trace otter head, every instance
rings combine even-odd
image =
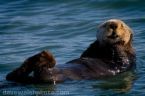
[[[132,40],[132,36],[133,32],[132,31],[123,21],[116,19],[111,19],[101,24],[98,28],[97,38],[100,43],[103,44],[107,44],[105,43],[113,45],[116,44],[122,44],[124,45],[130,43]]]

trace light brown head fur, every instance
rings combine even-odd
[[[100,43],[103,44],[107,43],[110,44],[123,43],[121,44],[126,45],[133,42],[131,42],[132,40],[132,35],[133,33],[129,26],[126,25],[123,21],[116,19],[111,19],[107,21],[98,26],[98,29],[97,38]]]

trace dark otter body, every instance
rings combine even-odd
[[[107,77],[115,75],[134,68],[135,64],[135,55],[133,50],[132,47],[124,46],[121,44],[108,45],[110,44],[101,45],[97,40],[95,42],[91,44],[89,48],[79,57],[81,58],[76,59],[66,63],[65,65],[59,66],[55,66],[54,68],[55,62],[55,60],[51,53],[49,53],[45,51],[38,54],[27,59],[21,67],[8,74],[6,78],[8,80],[24,83],[33,83],[52,82],[61,82],[68,79],[74,80],[87,79],[95,79]],[[33,72],[34,74],[30,76],[30,73]]]

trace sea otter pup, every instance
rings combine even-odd
[[[94,42],[82,53],[80,57],[71,61],[70,61],[63,65],[55,65],[56,61],[51,53],[47,51],[43,51],[27,59],[20,67],[9,73],[6,77],[7,80],[19,82],[24,83],[34,83],[51,82],[49,83],[61,82],[66,80],[70,80],[91,79],[98,79],[108,77],[110,77],[121,73],[132,69],[135,67],[135,54],[134,50],[132,46],[132,41],[133,33],[131,29],[122,21],[117,19],[111,19],[99,25],[97,34],[97,38],[95,42]]]

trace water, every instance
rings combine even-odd
[[[145,0],[0,0],[0,50],[0,95],[40,95],[41,91],[43,95],[50,95],[54,96],[58,95],[65,96],[103,96],[145,96],[145,64],[144,66],[145,52],[144,46],[145,40],[144,26],[145,24]],[[70,81],[55,85],[44,84],[36,85],[23,85],[15,83],[7,82],[5,79],[6,74],[12,70],[20,65],[26,58],[35,54],[43,50],[48,49],[55,55],[58,64],[62,64],[66,62],[75,58],[79,57],[82,52],[96,39],[96,28],[98,24],[102,22],[112,18],[116,18],[124,20],[134,31],[134,46],[136,50],[137,58],[137,71],[135,74],[131,73],[126,73],[121,76],[106,80],[100,80],[88,81],[84,80],[80,81]],[[47,94],[43,93],[47,92]]]

